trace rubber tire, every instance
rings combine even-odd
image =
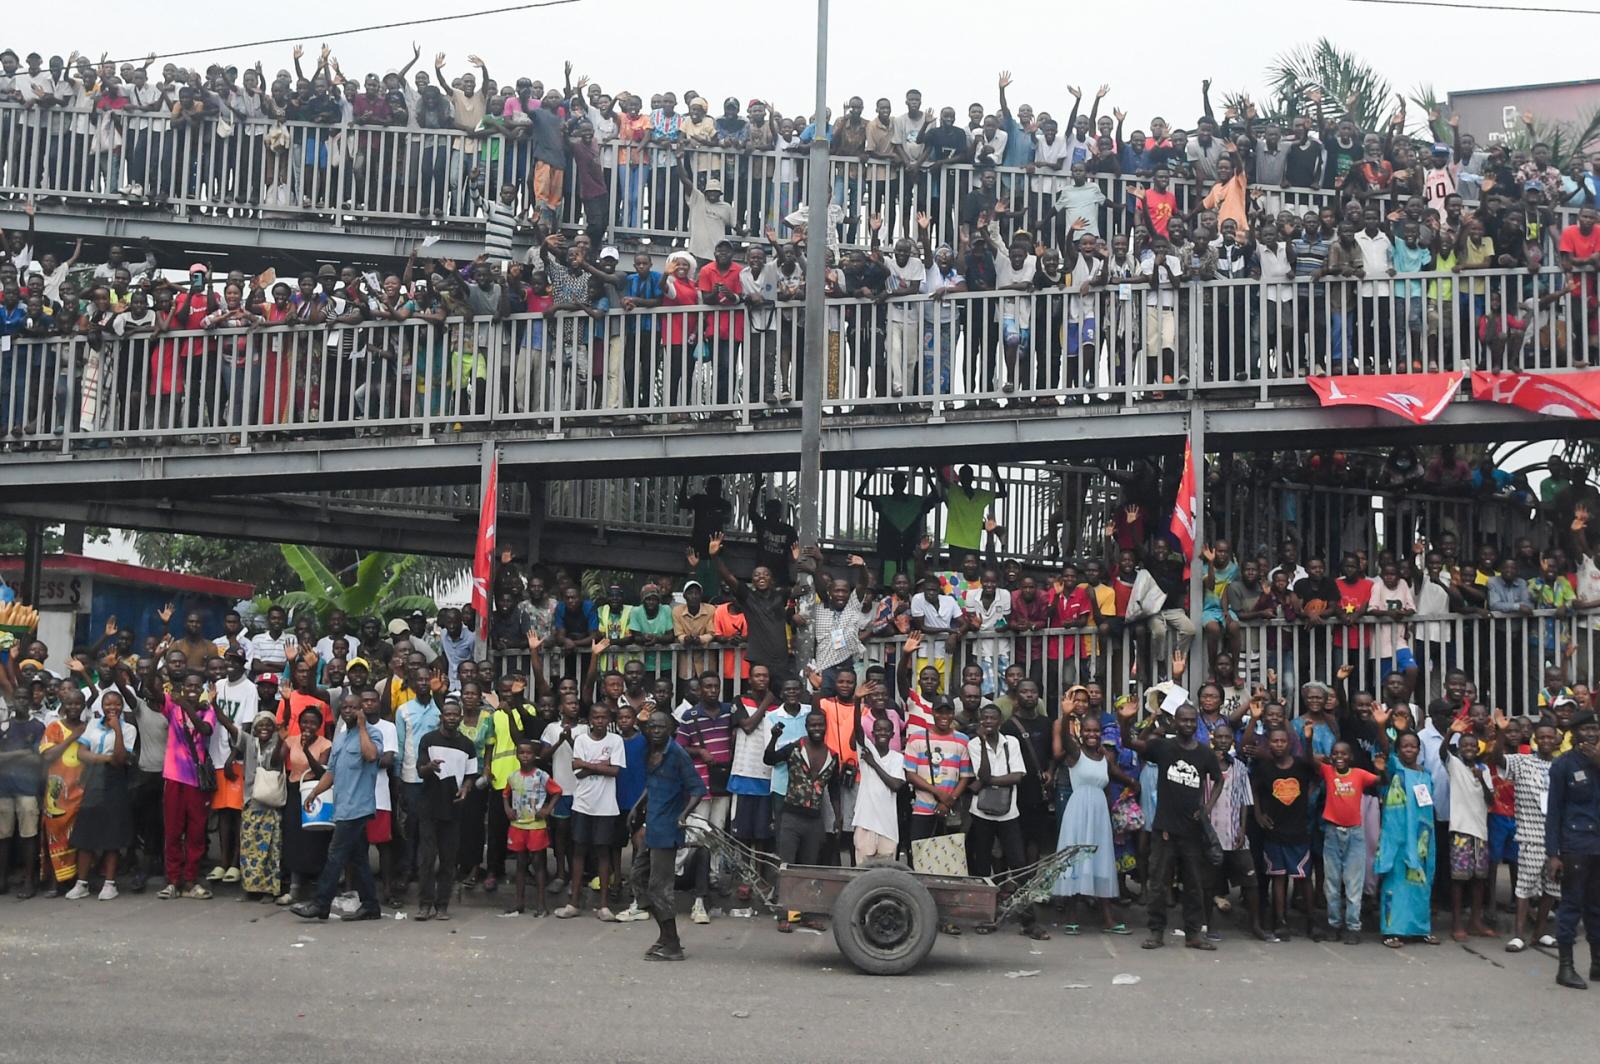
[[[899,868],[886,867],[870,869],[854,877],[839,894],[832,915],[833,933],[837,946],[848,961],[861,972],[871,975],[898,975],[912,970],[929,954],[938,936],[938,910],[932,895],[912,874]],[[890,946],[875,943],[866,931],[865,920],[874,907],[886,903],[896,908],[907,924],[903,936]]]

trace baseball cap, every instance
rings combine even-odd
[[[707,181],[704,188],[705,193],[715,191],[720,193],[724,190],[720,180],[714,178]]]
[[[409,631],[409,626],[405,620],[400,618],[396,618],[388,624],[388,632],[392,635],[397,635]]]

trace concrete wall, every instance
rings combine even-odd
[[[1600,80],[1557,85],[1450,94],[1448,99],[1450,111],[1461,116],[1461,130],[1475,134],[1480,143],[1496,142],[1510,132],[1503,116],[1506,108],[1513,108],[1512,126],[1520,128],[1522,111],[1533,111],[1537,126],[1553,122],[1584,123],[1600,105]]]

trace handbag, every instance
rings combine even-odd
[[[1202,816],[1200,821],[1203,835],[1204,856],[1210,865],[1221,866],[1224,859],[1224,853],[1214,826],[1208,817]]]
[[[196,742],[197,736],[186,723],[182,728],[186,736],[196,767],[197,787],[202,793],[211,794],[217,789],[216,770],[211,760],[208,744]]]
[[[265,762],[256,767],[249,799],[266,808],[280,809],[287,803],[287,776],[285,770],[268,768]],[[276,744],[269,750],[267,757],[268,762],[276,749]]]
[[[1014,785],[1006,785],[998,786],[986,784],[979,793],[975,806],[975,811],[985,816],[995,818],[1003,817],[1011,812]],[[1006,751],[1006,770],[1003,774],[1010,774],[1009,753],[1002,740],[1001,748]],[[989,758],[986,742],[981,751],[986,765]]]
[[[1141,806],[1131,790],[1124,790],[1112,804],[1110,810],[1110,816],[1114,834],[1131,834],[1141,832],[1145,825],[1145,817]]]

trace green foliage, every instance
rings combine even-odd
[[[140,533],[135,536],[134,547],[141,563],[151,567],[249,583],[261,594],[271,597],[293,588],[297,583],[295,574],[276,545],[270,543],[203,536],[167,533]]]
[[[353,618],[373,616],[389,619],[419,609],[431,614],[438,609],[432,596],[403,593],[406,573],[417,564],[417,556],[383,552],[372,552],[361,556],[354,566],[353,579],[347,585],[343,578],[349,569],[336,573],[310,549],[298,545],[284,544],[279,548],[286,563],[299,578],[302,589],[277,596],[276,602],[292,614],[308,610],[324,621],[334,609],[342,610]]]
[[[18,520],[0,519],[0,555],[21,555],[25,552],[26,537],[24,523]],[[59,525],[46,526],[44,533],[44,553],[60,553],[64,548],[63,528]],[[97,526],[90,526],[85,529],[85,542],[108,543],[110,536],[109,529]]]
[[[1279,55],[1267,69],[1268,83],[1275,100],[1276,116],[1282,120],[1315,113],[1312,91],[1320,89],[1324,114],[1330,116],[1349,112],[1362,129],[1377,129],[1384,125],[1394,108],[1390,83],[1354,53],[1343,50],[1325,37]]]

